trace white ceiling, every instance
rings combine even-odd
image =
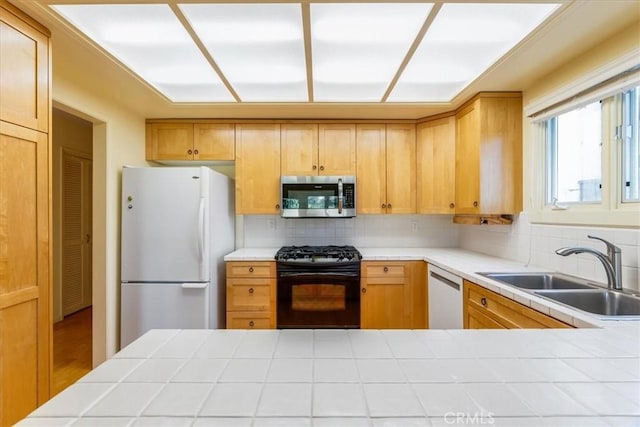
[[[383,2],[287,1],[264,2],[184,0],[180,1],[138,0],[133,8],[142,8],[142,14],[122,13],[116,8],[96,10],[98,4],[123,5],[131,0],[44,0],[29,2],[10,0],[52,30],[54,66],[54,102],[56,91],[56,61],[77,61],[80,72],[105,86],[95,90],[111,98],[125,94],[127,106],[147,117],[306,118],[418,118],[450,110],[480,90],[522,90],[565,62],[639,19],[640,9],[636,1],[607,0],[547,1],[513,0],[477,1],[449,1],[392,3],[393,15]],[[486,50],[506,33],[517,35],[492,52]],[[512,7],[516,21],[494,21]],[[160,32],[145,25],[157,25],[149,17],[159,10]],[[177,76],[187,76],[187,90],[171,81]],[[158,66],[132,72],[136,61]],[[182,38],[182,47],[175,54],[168,48]],[[196,65],[180,68],[190,55]],[[114,33],[108,28],[116,23],[125,25]],[[156,48],[130,42],[150,41]],[[160,50],[160,61],[148,54]],[[466,8],[466,18],[457,11]],[[285,22],[289,26],[278,26],[275,22]],[[71,25],[62,14],[76,23]],[[118,52],[113,46],[125,46]]]

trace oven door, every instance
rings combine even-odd
[[[277,289],[277,327],[281,329],[296,328],[360,328],[360,281],[359,274],[321,272],[282,272],[278,274]]]

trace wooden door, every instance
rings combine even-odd
[[[366,329],[398,329],[411,328],[411,307],[412,309],[410,286],[404,277],[370,277],[361,279],[361,328]]]
[[[0,121],[0,425],[12,425],[49,399],[50,360],[52,325],[50,310],[50,220],[49,189],[48,134]]]
[[[455,117],[451,116],[419,124],[417,128],[417,211],[422,214],[454,214],[455,204]]]
[[[356,206],[358,214],[381,214],[386,213],[386,159],[385,124],[358,124],[356,131],[357,163],[356,171],[357,179]]]
[[[456,114],[456,140],[455,155],[456,159],[455,188],[455,213],[464,214],[475,214],[480,212],[480,167],[479,163],[480,149],[480,132],[479,101],[475,101]],[[501,166],[495,164],[496,168]]]
[[[200,160],[223,161],[231,161],[235,160],[235,124],[203,124],[195,123],[193,131],[193,160]],[[185,146],[189,145],[185,141]]]
[[[91,191],[91,179],[92,163],[90,159],[85,158],[71,154],[65,151],[63,155],[62,174],[62,254],[61,258],[62,286],[62,315],[65,316],[91,305],[92,301],[91,258],[92,254]]]
[[[310,175],[316,175],[319,173],[318,154],[318,124],[281,124],[281,175],[288,175],[299,176]]]
[[[49,89],[48,85],[49,73],[48,32],[38,24],[26,17],[19,18],[7,10],[17,11],[10,5],[0,5],[0,119],[15,124],[48,133],[49,123]]]
[[[386,193],[387,213],[400,214],[407,214],[416,213],[416,147],[415,124],[387,124],[386,129]]]
[[[146,136],[146,158],[150,160],[193,160],[194,125],[191,123],[153,123],[147,125]]]
[[[356,175],[356,126],[353,124],[320,124],[318,128],[319,130],[319,174],[331,176]]]
[[[238,124],[236,130],[236,214],[277,214],[280,209],[280,124]]]

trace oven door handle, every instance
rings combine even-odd
[[[315,276],[326,277],[333,277],[337,278],[346,277],[359,277],[360,275],[359,273],[355,272],[333,273],[335,272],[282,272],[278,274],[278,277],[284,278],[285,277],[289,278],[290,277],[311,277]]]

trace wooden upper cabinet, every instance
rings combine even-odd
[[[455,214],[516,214],[522,210],[522,98],[520,93],[481,93],[459,109],[456,115],[456,139]]]
[[[235,157],[235,124],[216,124],[179,122],[177,123],[153,123],[147,124],[146,135],[146,160],[161,161],[233,161]]]
[[[332,176],[347,176],[356,174],[356,126],[353,124],[320,124],[318,127],[318,174]]]
[[[318,166],[318,124],[281,124],[281,175],[288,175],[299,176],[310,175],[316,175],[319,173]]]
[[[357,213],[366,214],[386,214],[386,133],[384,124],[359,124],[356,131],[357,151],[357,167],[356,171],[357,181],[356,203]]]
[[[280,209],[280,124],[237,124],[236,129],[236,214],[278,214]]]
[[[432,120],[417,125],[417,212],[423,214],[453,214],[455,206],[455,138],[456,124],[455,115]]]
[[[45,28],[27,18],[22,19],[0,7],[0,59],[0,120],[46,133],[49,129],[49,33]],[[27,25],[29,21],[34,25]]]
[[[193,160],[200,160],[225,161],[233,161],[235,158],[235,124],[213,124],[195,123],[193,131]]]
[[[415,128],[414,124],[359,124],[357,128],[357,213],[368,214],[401,213],[416,213],[416,149]]]
[[[386,189],[387,213],[408,214],[416,212],[416,132],[414,124],[387,124],[386,129]]]

